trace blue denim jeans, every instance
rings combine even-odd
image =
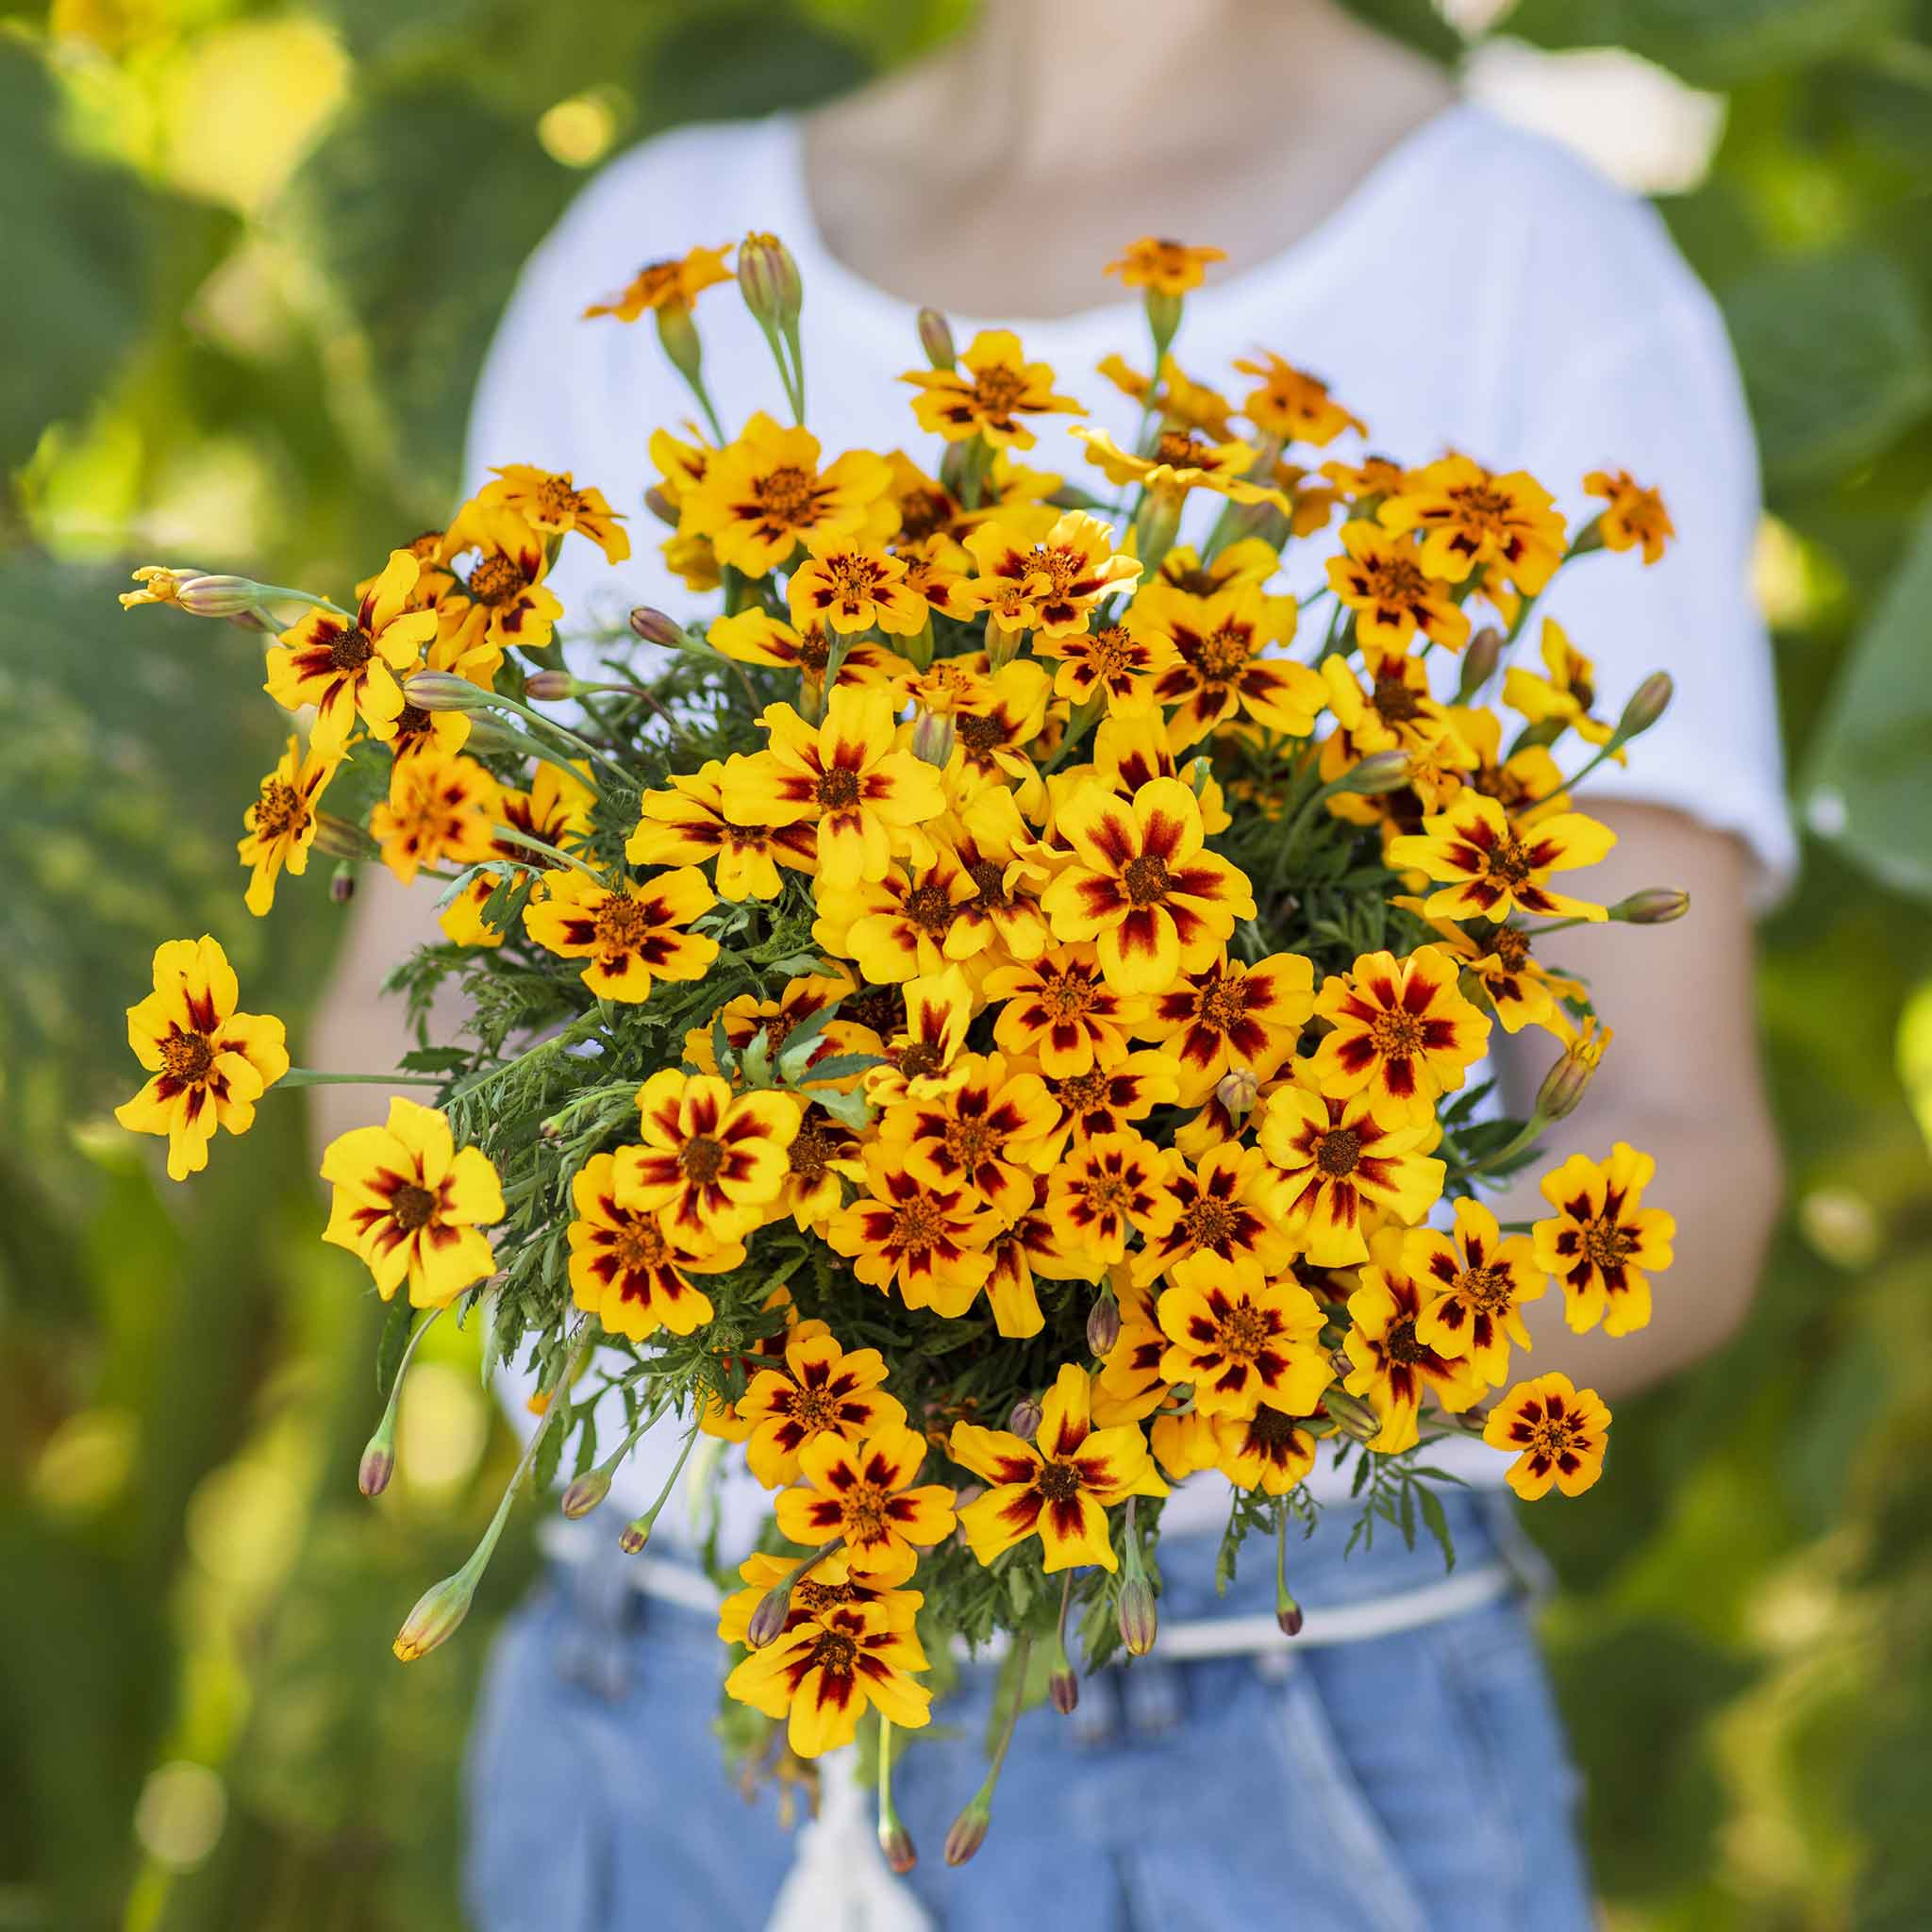
[[[1270,1656],[1162,1664],[1158,1655],[1085,1680],[1074,1718],[1041,1707],[1023,1717],[996,1795],[990,1840],[969,1866],[949,1870],[940,1855],[948,1823],[979,1784],[994,1671],[974,1666],[924,1737],[902,1740],[894,1794],[922,1856],[908,1882],[944,1932],[1008,1932],[1046,1913],[1066,1932],[1224,1932],[1245,1926],[1328,1932],[1591,1932],[1593,1910],[1574,1827],[1577,1786],[1520,1595],[1395,1635]],[[472,1747],[466,1900],[476,1932],[615,1932],[761,1927],[792,1857],[770,1793],[749,1802],[734,1787],[710,1729],[724,1656],[705,1618],[637,1597],[611,1565],[592,1562],[552,1576],[498,1638]],[[1390,1530],[1343,1561],[1348,1510],[1332,1508],[1310,1541],[1291,1544],[1291,1584],[1307,1607],[1367,1602],[1440,1579],[1443,1570],[1431,1542],[1408,1552]],[[1273,1542],[1253,1538],[1226,1598],[1212,1591],[1213,1544],[1172,1537],[1163,1545],[1162,1623],[1274,1609]],[[1446,1498],[1461,1566],[1493,1560],[1511,1531],[1501,1499]]]

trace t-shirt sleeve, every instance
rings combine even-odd
[[[1625,469],[1641,484],[1660,490],[1677,534],[1659,562],[1645,566],[1639,551],[1597,552],[1568,564],[1539,610],[1562,624],[1574,645],[1596,662],[1600,715],[1612,719],[1643,675],[1661,668],[1674,679],[1674,699],[1660,723],[1629,745],[1627,769],[1607,765],[1580,789],[1580,798],[1663,805],[1741,840],[1757,860],[1756,903],[1767,907],[1787,888],[1796,869],[1797,847],[1786,804],[1771,642],[1749,584],[1760,511],[1756,448],[1738,372],[1719,313],[1648,208],[1624,203],[1608,224],[1615,245],[1592,256],[1586,300],[1563,298],[1560,254],[1536,279],[1551,307],[1536,320],[1543,364],[1524,387],[1517,458],[1556,492],[1574,531],[1604,506],[1581,488],[1590,471]],[[1540,620],[1531,623],[1514,660],[1535,669]]]

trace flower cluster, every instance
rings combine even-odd
[[[1579,922],[1656,923],[1686,903],[1663,891],[1604,906],[1571,891],[1614,839],[1571,794],[1661,712],[1667,677],[1605,712],[1590,661],[1545,620],[1539,669],[1505,662],[1558,569],[1598,548],[1658,555],[1672,532],[1659,500],[1618,472],[1586,479],[1607,508],[1574,531],[1538,479],[1455,454],[1412,469],[1359,446],[1365,427],[1319,380],[1271,353],[1237,366],[1246,392],[1225,397],[1173,358],[1184,302],[1218,252],[1143,240],[1113,265],[1146,299],[1152,368],[1103,367],[1141,414],[1126,441],[1078,424],[1081,475],[1028,467],[1041,422],[1087,412],[1011,331],[986,330],[958,354],[942,317],[923,314],[907,422],[938,448],[827,452],[804,423],[797,270],[772,237],[748,238],[734,277],[771,345],[788,408],[724,433],[706,390],[695,304],[733,274],[721,248],[650,266],[591,316],[654,322],[708,428],[651,438],[664,560],[718,614],[695,625],[640,608],[590,680],[559,665],[550,573],[567,541],[628,557],[629,522],[575,478],[509,464],[447,524],[397,547],[346,604],[240,578],[152,569],[127,600],[244,619],[267,633],[267,692],[303,722],[246,817],[247,908],[260,915],[312,849],[441,883],[443,935],[403,974],[419,1011],[445,980],[469,1001],[466,1043],[418,1049],[397,1077],[439,1091],[331,1145],[328,1240],[358,1255],[401,1323],[454,1306],[538,1366],[542,1415],[525,1466],[546,1479],[575,1441],[566,1512],[584,1514],[648,1425],[726,1440],[773,1495],[773,1527],[720,1614],[734,1699],[778,1722],[796,1756],[927,1721],[929,1647],[1005,1630],[1057,1649],[1077,1606],[1091,1662],[1154,1641],[1153,1542],[1171,1485],[1213,1471],[1230,1494],[1229,1540],[1314,1520],[1305,1478],[1324,1450],[1355,1459],[1371,1519],[1410,1525],[1419,1448],[1462,1430],[1508,1451],[1519,1494],[1578,1493],[1598,1477],[1609,1415],[1593,1392],[1527,1370],[1526,1308],[1557,1286],[1573,1330],[1640,1328],[1673,1236],[1643,1154],[1574,1155],[1541,1180],[1549,1216],[1505,1226],[1480,1199],[1576,1101],[1608,1037],[1541,940]],[[242,1132],[265,1086],[291,1074],[278,1023],[244,1015],[220,947],[170,943],[129,1031],[151,1079],[122,1120],[170,1138],[170,1173],[198,1169],[216,1124]],[[1528,1120],[1484,1119],[1478,1069],[1497,1027],[1550,1034],[1557,1060]],[[470,1566],[423,1599],[397,1645],[420,1656],[459,1620],[502,1518]],[[363,1475],[387,1480],[394,1393]]]

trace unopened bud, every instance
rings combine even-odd
[[[889,1868],[895,1875],[903,1876],[911,1872],[917,1864],[917,1851],[912,1838],[902,1823],[895,1820],[889,1823],[881,1822],[878,1830],[878,1844]]]
[[[203,575],[187,577],[179,583],[175,599],[182,608],[200,617],[225,618],[251,611],[260,597],[261,586],[250,579],[236,575]]]
[[[1391,748],[1369,754],[1332,785],[1332,791],[1366,795],[1385,794],[1402,789],[1409,780],[1409,759],[1407,752]]]
[[[1323,1406],[1344,1432],[1359,1441],[1366,1441],[1379,1432],[1382,1424],[1374,1409],[1361,1399],[1331,1386],[1321,1397]]]
[[[920,343],[933,368],[941,371],[951,371],[956,367],[957,352],[948,319],[941,311],[930,307],[924,307],[918,311],[917,324]]]
[[[661,304],[655,309],[655,320],[658,338],[667,357],[685,378],[694,386],[701,380],[702,348],[688,301],[671,300]]]
[[[1657,924],[1671,923],[1684,916],[1690,908],[1690,894],[1679,889],[1654,888],[1633,893],[1608,907],[1607,917],[1613,921],[1641,924]]]
[[[356,889],[356,875],[354,864],[351,860],[343,859],[338,862],[331,874],[329,893],[332,904],[346,905],[353,900]]]
[[[1500,661],[1504,641],[1501,632],[1492,625],[1486,625],[1477,631],[1470,641],[1462,658],[1457,693],[1457,702],[1467,705],[1494,675]]]
[[[638,606],[630,612],[629,626],[633,633],[643,641],[672,648],[681,647],[687,641],[683,630],[668,614],[653,607]]]
[[[991,1823],[990,1805],[982,1796],[976,1798],[956,1817],[949,1828],[944,1844],[945,1862],[951,1866],[962,1865],[974,1857],[984,1843]]]
[[[1032,1440],[1044,1418],[1041,1406],[1033,1396],[1025,1396],[1015,1403],[1008,1416],[1008,1426],[1009,1432],[1025,1440]]]
[[[439,1647],[458,1628],[469,1612],[477,1581],[468,1567],[425,1591],[414,1607],[392,1643],[393,1653],[399,1661],[412,1662]]]
[[[1277,1625],[1287,1637],[1292,1638],[1299,1635],[1305,1624],[1304,1612],[1299,1604],[1284,1588],[1278,1591],[1276,1614]]]
[[[358,1468],[358,1482],[359,1492],[366,1497],[373,1498],[382,1493],[392,1477],[396,1462],[394,1412],[392,1406],[365,1447]]]
[[[1547,1124],[1560,1121],[1575,1110],[1588,1090],[1612,1035],[1608,1027],[1580,1034],[1550,1068],[1538,1091],[1533,1113]]]
[[[1626,741],[1645,732],[1661,718],[1674,697],[1674,681],[1667,672],[1658,671],[1651,674],[1641,682],[1626,704],[1616,726],[1614,737],[1616,742]]]
[[[1086,1335],[1090,1350],[1097,1357],[1106,1357],[1118,1343],[1122,1325],[1118,1303],[1110,1291],[1102,1290],[1090,1308],[1086,1324]]]
[[[565,1489],[559,1502],[560,1512],[568,1519],[578,1520],[593,1511],[606,1499],[611,1485],[611,1477],[606,1469],[597,1467],[575,1478]]]
[[[1144,290],[1143,303],[1154,344],[1154,368],[1158,372],[1179,326],[1183,308],[1183,298],[1177,293],[1171,293],[1150,285]]]
[[[426,670],[417,673],[408,678],[406,689],[407,701],[421,709],[431,712],[460,712],[487,708],[488,694],[479,685],[448,672]]]
[[[577,682],[568,672],[555,669],[541,669],[529,674],[525,682],[525,697],[536,702],[555,702],[576,695]]]
[[[1253,1109],[1258,1097],[1259,1082],[1254,1071],[1248,1068],[1237,1068],[1224,1074],[1215,1087],[1215,1097],[1236,1126],[1240,1126]]]
[[[1134,525],[1136,553],[1146,571],[1154,571],[1172,546],[1177,534],[1186,491],[1176,488],[1155,487],[1146,492]]]
[[[950,758],[957,741],[957,719],[951,711],[934,712],[921,708],[915,711],[910,749],[915,757],[933,766],[943,768]]]
[[[747,235],[738,250],[738,280],[746,308],[761,325],[787,330],[795,325],[802,308],[802,283],[795,260],[781,241],[771,233],[755,231]]]
[[[755,1607],[747,1624],[745,1639],[747,1646],[755,1650],[765,1648],[782,1635],[789,1618],[791,1590],[790,1579],[766,1591]]]
[[[463,741],[464,749],[473,754],[498,754],[513,752],[528,752],[528,744],[518,733],[491,714],[472,714],[468,737]]]
[[[1145,1656],[1153,1649],[1158,1634],[1158,1609],[1154,1591],[1145,1576],[1137,1574],[1129,1577],[1121,1587],[1117,1614],[1119,1631],[1124,1647],[1132,1657]]]
[[[651,1513],[635,1519],[627,1524],[619,1539],[619,1550],[625,1555],[637,1555],[645,1548],[653,1525]]]
[[[376,856],[376,844],[360,826],[333,813],[319,810],[315,815],[315,844],[325,855],[344,859],[362,859]]]
[[[681,515],[677,506],[663,487],[655,485],[645,491],[643,501],[648,510],[661,522],[675,529],[681,521]]]
[[[1079,1679],[1073,1668],[1062,1660],[1062,1665],[1051,1674],[1048,1684],[1049,1696],[1055,1709],[1061,1715],[1072,1715],[1077,1707],[1079,1697]]]

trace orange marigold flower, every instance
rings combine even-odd
[[[528,791],[499,791],[496,800],[497,823],[560,849],[570,849],[589,830],[595,793],[577,774],[547,761],[538,762]],[[505,933],[483,920],[482,913],[505,875],[519,890],[538,859],[529,848],[499,835],[493,850],[508,862],[501,875],[494,871],[477,874],[438,916],[444,935],[454,943],[468,946],[500,945]]]
[[[1348,1300],[1350,1324],[1342,1342],[1352,1368],[1344,1382],[1345,1391],[1367,1400],[1382,1423],[1381,1430],[1365,1445],[1380,1454],[1398,1454],[1415,1445],[1419,1437],[1419,1413],[1425,1393],[1451,1413],[1460,1413],[1481,1400],[1489,1386],[1471,1361],[1441,1353],[1419,1339],[1417,1328],[1425,1305],[1423,1288],[1403,1263],[1403,1230],[1385,1227],[1372,1241],[1373,1262],[1360,1271],[1358,1285]]]
[[[1134,1028],[1141,1037],[1163,1042],[1179,1066],[1178,1097],[1182,1105],[1199,1106],[1230,1070],[1247,1070],[1260,1082],[1272,1076],[1292,1051],[1301,1028],[1314,1011],[1313,963],[1298,954],[1274,954],[1252,964],[1229,958],[1224,949],[1220,956],[1148,1000],[1148,1018]]]
[[[1082,1148],[1097,1138],[1127,1131],[1133,1124],[1146,1118],[1157,1106],[1170,1105],[1176,1099],[1176,1076],[1171,1057],[1158,1051],[1132,1052],[1083,1074],[1041,1077],[1055,1110],[1055,1124],[1028,1148],[1027,1160],[1037,1171],[1050,1173],[1066,1158],[1068,1146]]]
[[[1576,1390],[1565,1375],[1552,1374],[1516,1385],[1492,1407],[1482,1439],[1493,1448],[1519,1452],[1504,1477],[1518,1496],[1529,1502],[1542,1497],[1553,1485],[1569,1497],[1589,1490],[1601,1475],[1611,1413],[1593,1390]]]
[[[1480,1202],[1466,1198],[1457,1202],[1453,1237],[1429,1228],[1414,1228],[1404,1238],[1403,1265],[1414,1275],[1427,1298],[1416,1328],[1419,1341],[1446,1356],[1465,1359],[1492,1386],[1500,1386],[1507,1374],[1511,1342],[1527,1350],[1531,1342],[1521,1313],[1521,1306],[1542,1297],[1549,1284],[1537,1263],[1529,1236],[1503,1237],[1494,1213]]]
[[[1046,413],[1086,413],[1078,401],[1054,392],[1054,371],[1044,362],[1026,362],[1019,337],[1008,329],[978,332],[961,358],[965,369],[922,369],[906,372],[900,379],[917,388],[912,408],[921,427],[954,442],[976,435],[997,448],[1026,449],[1037,440],[1021,418]]]
[[[1086,1279],[1100,1280],[1107,1267],[1124,1260],[1129,1241],[1137,1234],[1158,1237],[1172,1227],[1179,1206],[1166,1184],[1173,1157],[1140,1134],[1129,1131],[1095,1135],[1059,1157],[1047,1176],[1049,1220],[1079,1261],[1079,1272]]]
[[[1424,818],[1420,834],[1397,837],[1387,844],[1387,860],[1394,868],[1415,868],[1443,887],[1426,899],[1424,910],[1430,917],[1508,919],[1513,912],[1600,922],[1607,917],[1604,907],[1552,891],[1547,882],[1552,873],[1598,863],[1617,842],[1614,831],[1581,813],[1563,812],[1528,825],[1512,822],[1498,802],[1468,788],[1452,800],[1444,813]]]
[[[631,1177],[635,1200],[657,1210],[665,1227],[693,1241],[734,1241],[758,1224],[780,1191],[787,1173],[786,1150],[797,1129],[801,1108],[796,1097],[772,1090],[735,1094],[725,1080],[711,1074],[689,1075],[674,1066],[655,1073],[637,1092],[643,1143],[633,1152]]]
[[[848,1442],[906,1420],[902,1404],[883,1391],[888,1367],[876,1348],[846,1352],[827,1334],[792,1338],[785,1350],[782,1367],[763,1368],[754,1376],[738,1405],[739,1417],[753,1424],[745,1448],[752,1474],[768,1488],[780,1488],[799,1478],[801,1450],[818,1436],[830,1432]]]
[[[1333,398],[1325,382],[1292,366],[1272,352],[1262,351],[1263,360],[1236,359],[1237,370],[1261,378],[1260,385],[1249,392],[1242,405],[1243,412],[1264,435],[1274,436],[1284,442],[1302,441],[1324,446],[1347,428],[1366,436],[1366,425]]]
[[[1333,1024],[1312,1056],[1311,1068],[1324,1092],[1344,1098],[1365,1091],[1388,1103],[1391,1118],[1426,1125],[1441,1094],[1461,1087],[1466,1069],[1485,1052],[1491,1023],[1458,993],[1456,963],[1439,949],[1424,945],[1400,963],[1387,951],[1360,956],[1349,974],[1329,975],[1316,1000],[1316,1014]]]
[[[1089,1074],[1098,1065],[1113,1065],[1127,1057],[1126,1034],[1143,1019],[1143,1002],[1122,995],[1104,981],[1092,945],[1054,947],[1034,962],[997,967],[988,977],[984,989],[988,1001],[1001,1005],[994,1024],[994,1041],[1009,1055],[1035,1054],[1044,1074],[1057,1078]]]
[[[808,1574],[791,1586],[785,1629],[788,1634],[804,1624],[821,1623],[827,1612],[844,1606],[877,1604],[891,1628],[910,1631],[924,1599],[920,1591],[896,1590],[851,1575],[843,1552],[834,1551],[813,1564]],[[721,1604],[717,1632],[720,1641],[729,1645],[743,1645],[754,1609],[774,1587],[785,1584],[797,1571],[801,1557],[756,1551],[740,1565],[740,1576],[747,1587],[734,1592]]]
[[[1460,584],[1478,564],[1491,567],[1486,585],[1503,578],[1524,596],[1541,594],[1562,558],[1566,525],[1551,496],[1526,471],[1492,475],[1465,456],[1452,456],[1426,466],[1407,479],[1402,491],[1381,502],[1376,515],[1383,527],[1394,533],[1421,532],[1421,566],[1431,576]]]
[[[1219,725],[1241,718],[1287,737],[1308,737],[1329,693],[1323,678],[1306,665],[1263,656],[1269,644],[1286,641],[1296,628],[1294,600],[1265,596],[1256,585],[1243,581],[1202,599],[1158,580],[1139,593],[1124,619],[1130,633],[1163,638],[1174,646],[1177,660],[1154,682],[1155,701],[1173,709],[1167,724],[1170,741],[1177,750],[1194,742]]]
[[[1120,256],[1107,265],[1106,274],[1119,275],[1126,288],[1147,288],[1166,295],[1180,295],[1202,285],[1207,266],[1227,259],[1225,251],[1216,247],[1191,245],[1172,239],[1144,237],[1126,244]]]
[[[1158,1301],[1158,1318],[1170,1344],[1160,1371],[1168,1384],[1192,1386],[1195,1411],[1202,1416],[1244,1416],[1265,1400],[1294,1415],[1310,1415],[1335,1373],[1318,1340],[1326,1318],[1312,1295],[1291,1277],[1269,1282],[1233,1279],[1205,1257],[1185,1264]]]
[[[1564,629],[1553,620],[1543,620],[1540,648],[1547,675],[1541,676],[1524,667],[1513,666],[1506,670],[1502,701],[1532,724],[1553,719],[1570,726],[1588,741],[1602,746],[1614,735],[1614,724],[1592,715],[1597,697],[1594,667],[1591,659],[1573,647]]]
[[[1048,1183],[1044,1174],[1034,1174],[1032,1206],[995,1237],[991,1245],[993,1266],[985,1288],[998,1335],[1012,1339],[1024,1339],[1040,1333],[1045,1324],[1034,1281],[1037,1275],[1053,1281],[1082,1277],[1087,1272],[1083,1257],[1066,1252],[1059,1228],[1048,1211]]]
[[[995,521],[970,531],[964,542],[979,572],[968,593],[993,612],[1006,628],[1030,627],[1044,637],[1061,638],[1088,630],[1095,607],[1108,596],[1130,588],[1141,572],[1137,559],[1114,551],[1111,527],[1084,511],[1067,511],[1041,531],[1034,524]]]
[[[550,644],[556,620],[563,614],[562,604],[543,583],[551,563],[545,540],[516,513],[502,506],[485,506],[478,500],[460,510],[444,536],[441,548],[444,562],[473,551],[476,557],[461,585],[472,606],[460,624],[459,636],[445,646],[457,656],[484,642],[501,652],[516,647],[534,653]]]
[[[780,867],[810,874],[817,864],[817,842],[814,828],[808,824],[735,824],[725,815],[723,793],[724,763],[707,759],[696,774],[671,774],[667,790],[642,793],[640,802],[641,822],[625,844],[625,858],[634,865],[679,866],[716,860],[715,888],[727,903],[775,898],[782,890]]]
[[[794,570],[788,583],[788,598],[794,624],[803,629],[821,622],[841,636],[876,627],[891,635],[915,636],[927,625],[929,613],[925,600],[907,584],[907,562],[878,548],[835,537],[814,536],[807,539],[808,559]]]
[[[1370,660],[1401,657],[1418,631],[1450,650],[1461,650],[1470,633],[1470,619],[1447,594],[1448,585],[1429,569],[1426,556],[1406,538],[1391,538],[1365,520],[1343,524],[1340,533],[1344,554],[1327,561],[1327,580],[1341,602],[1355,611],[1357,636]]]
[[[987,1250],[1000,1221],[964,1189],[937,1190],[896,1165],[875,1143],[866,1149],[864,1191],[825,1224],[824,1238],[835,1250],[850,1258],[858,1277],[888,1293],[895,1285],[908,1307],[932,1307],[948,1318],[964,1315],[991,1274],[992,1261]]]
[[[624,323],[634,322],[645,313],[677,306],[689,308],[704,289],[732,278],[724,261],[733,244],[717,247],[694,247],[684,256],[654,261],[641,266],[620,293],[584,308],[581,320],[609,315]]]
[[[816,1434],[799,1452],[801,1483],[779,1493],[774,1506],[779,1531],[793,1542],[811,1548],[839,1537],[852,1575],[896,1586],[911,1575],[917,1564],[916,1548],[941,1543],[955,1529],[954,1490],[941,1485],[914,1486],[927,1454],[926,1440],[902,1424],[888,1422],[865,1439],[852,1442],[832,1430]]]
[[[412,884],[421,867],[447,862],[467,867],[490,857],[499,848],[495,833],[501,787],[492,774],[477,761],[460,754],[447,755],[427,746],[393,765],[388,797],[372,809],[369,829],[380,845],[384,863],[405,885]]]
[[[571,473],[552,473],[525,463],[492,468],[493,481],[484,486],[475,499],[480,505],[506,507],[540,534],[560,536],[575,530],[597,546],[612,565],[630,557],[630,539],[622,526],[625,519],[611,508],[602,491],[592,487],[576,488]]]
[[[640,1341],[662,1328],[686,1336],[714,1319],[714,1305],[689,1279],[691,1274],[727,1272],[743,1261],[744,1248],[737,1241],[720,1241],[708,1232],[664,1225],[657,1191],[642,1184],[641,1148],[628,1146],[592,1156],[572,1180],[575,1216],[567,1228],[570,1248],[569,1275],[575,1307],[596,1314],[608,1332]]]
[[[642,885],[626,881],[610,886],[570,870],[543,874],[538,893],[524,909],[523,923],[534,942],[563,958],[587,960],[580,978],[592,992],[629,1005],[645,1001],[655,981],[703,978],[719,954],[717,941],[683,930],[715,905],[714,895],[698,869],[688,867],[658,874]]]
[[[1557,1213],[1535,1224],[1531,1231],[1536,1262],[1557,1279],[1564,1295],[1568,1327],[1584,1333],[1602,1323],[1606,1334],[1618,1337],[1647,1325],[1651,1312],[1650,1275],[1671,1266],[1675,1223],[1670,1212],[1643,1207],[1643,1192],[1656,1174],[1654,1158],[1619,1141],[1607,1160],[1597,1163],[1577,1153],[1541,1178],[1540,1190]]]
[[[922,1728],[929,1720],[930,1691],[907,1674],[927,1668],[927,1657],[911,1627],[878,1603],[850,1602],[824,1608],[806,1621],[790,1624],[773,1643],[743,1657],[724,1680],[727,1693],[771,1718],[787,1721],[787,1748],[799,1758],[811,1758],[852,1742],[861,1715],[870,1707],[887,1723],[905,1729]]]
[[[1010,1221],[1032,1200],[1032,1175],[1024,1164],[1026,1144],[1049,1129],[1054,1118],[1052,1105],[1038,1074],[1012,1068],[1001,1053],[969,1057],[962,1076],[928,1099],[907,1098],[891,1108],[879,1124],[880,1146],[884,1154],[914,1178],[936,1191],[965,1189]]]
[[[275,770],[261,780],[258,799],[244,813],[245,835],[238,843],[239,860],[252,872],[243,900],[249,911],[258,917],[266,915],[273,906],[276,881],[283,870],[294,877],[304,874],[317,827],[316,809],[320,797],[341,762],[341,755],[312,748],[303,757],[296,738],[291,735]]]
[[[1638,485],[1626,471],[1592,471],[1584,479],[1585,491],[1607,500],[1607,508],[1599,513],[1598,529],[1606,548],[1620,551],[1641,546],[1645,566],[1660,561],[1668,541],[1675,536],[1674,526],[1657,490]]]
[[[1177,1282],[1190,1264],[1206,1268],[1206,1277],[1232,1288],[1257,1287],[1288,1267],[1292,1251],[1269,1205],[1277,1180],[1260,1149],[1230,1143],[1215,1147],[1192,1168],[1176,1157],[1167,1181],[1175,1205],[1175,1214],[1165,1233],[1149,1237],[1132,1259],[1133,1280],[1142,1286],[1165,1272]]]
[[[1317,1453],[1315,1438],[1291,1411],[1264,1400],[1248,1415],[1219,1414],[1211,1418],[1215,1457],[1213,1465],[1236,1488],[1279,1497],[1292,1491],[1313,1467]]]

